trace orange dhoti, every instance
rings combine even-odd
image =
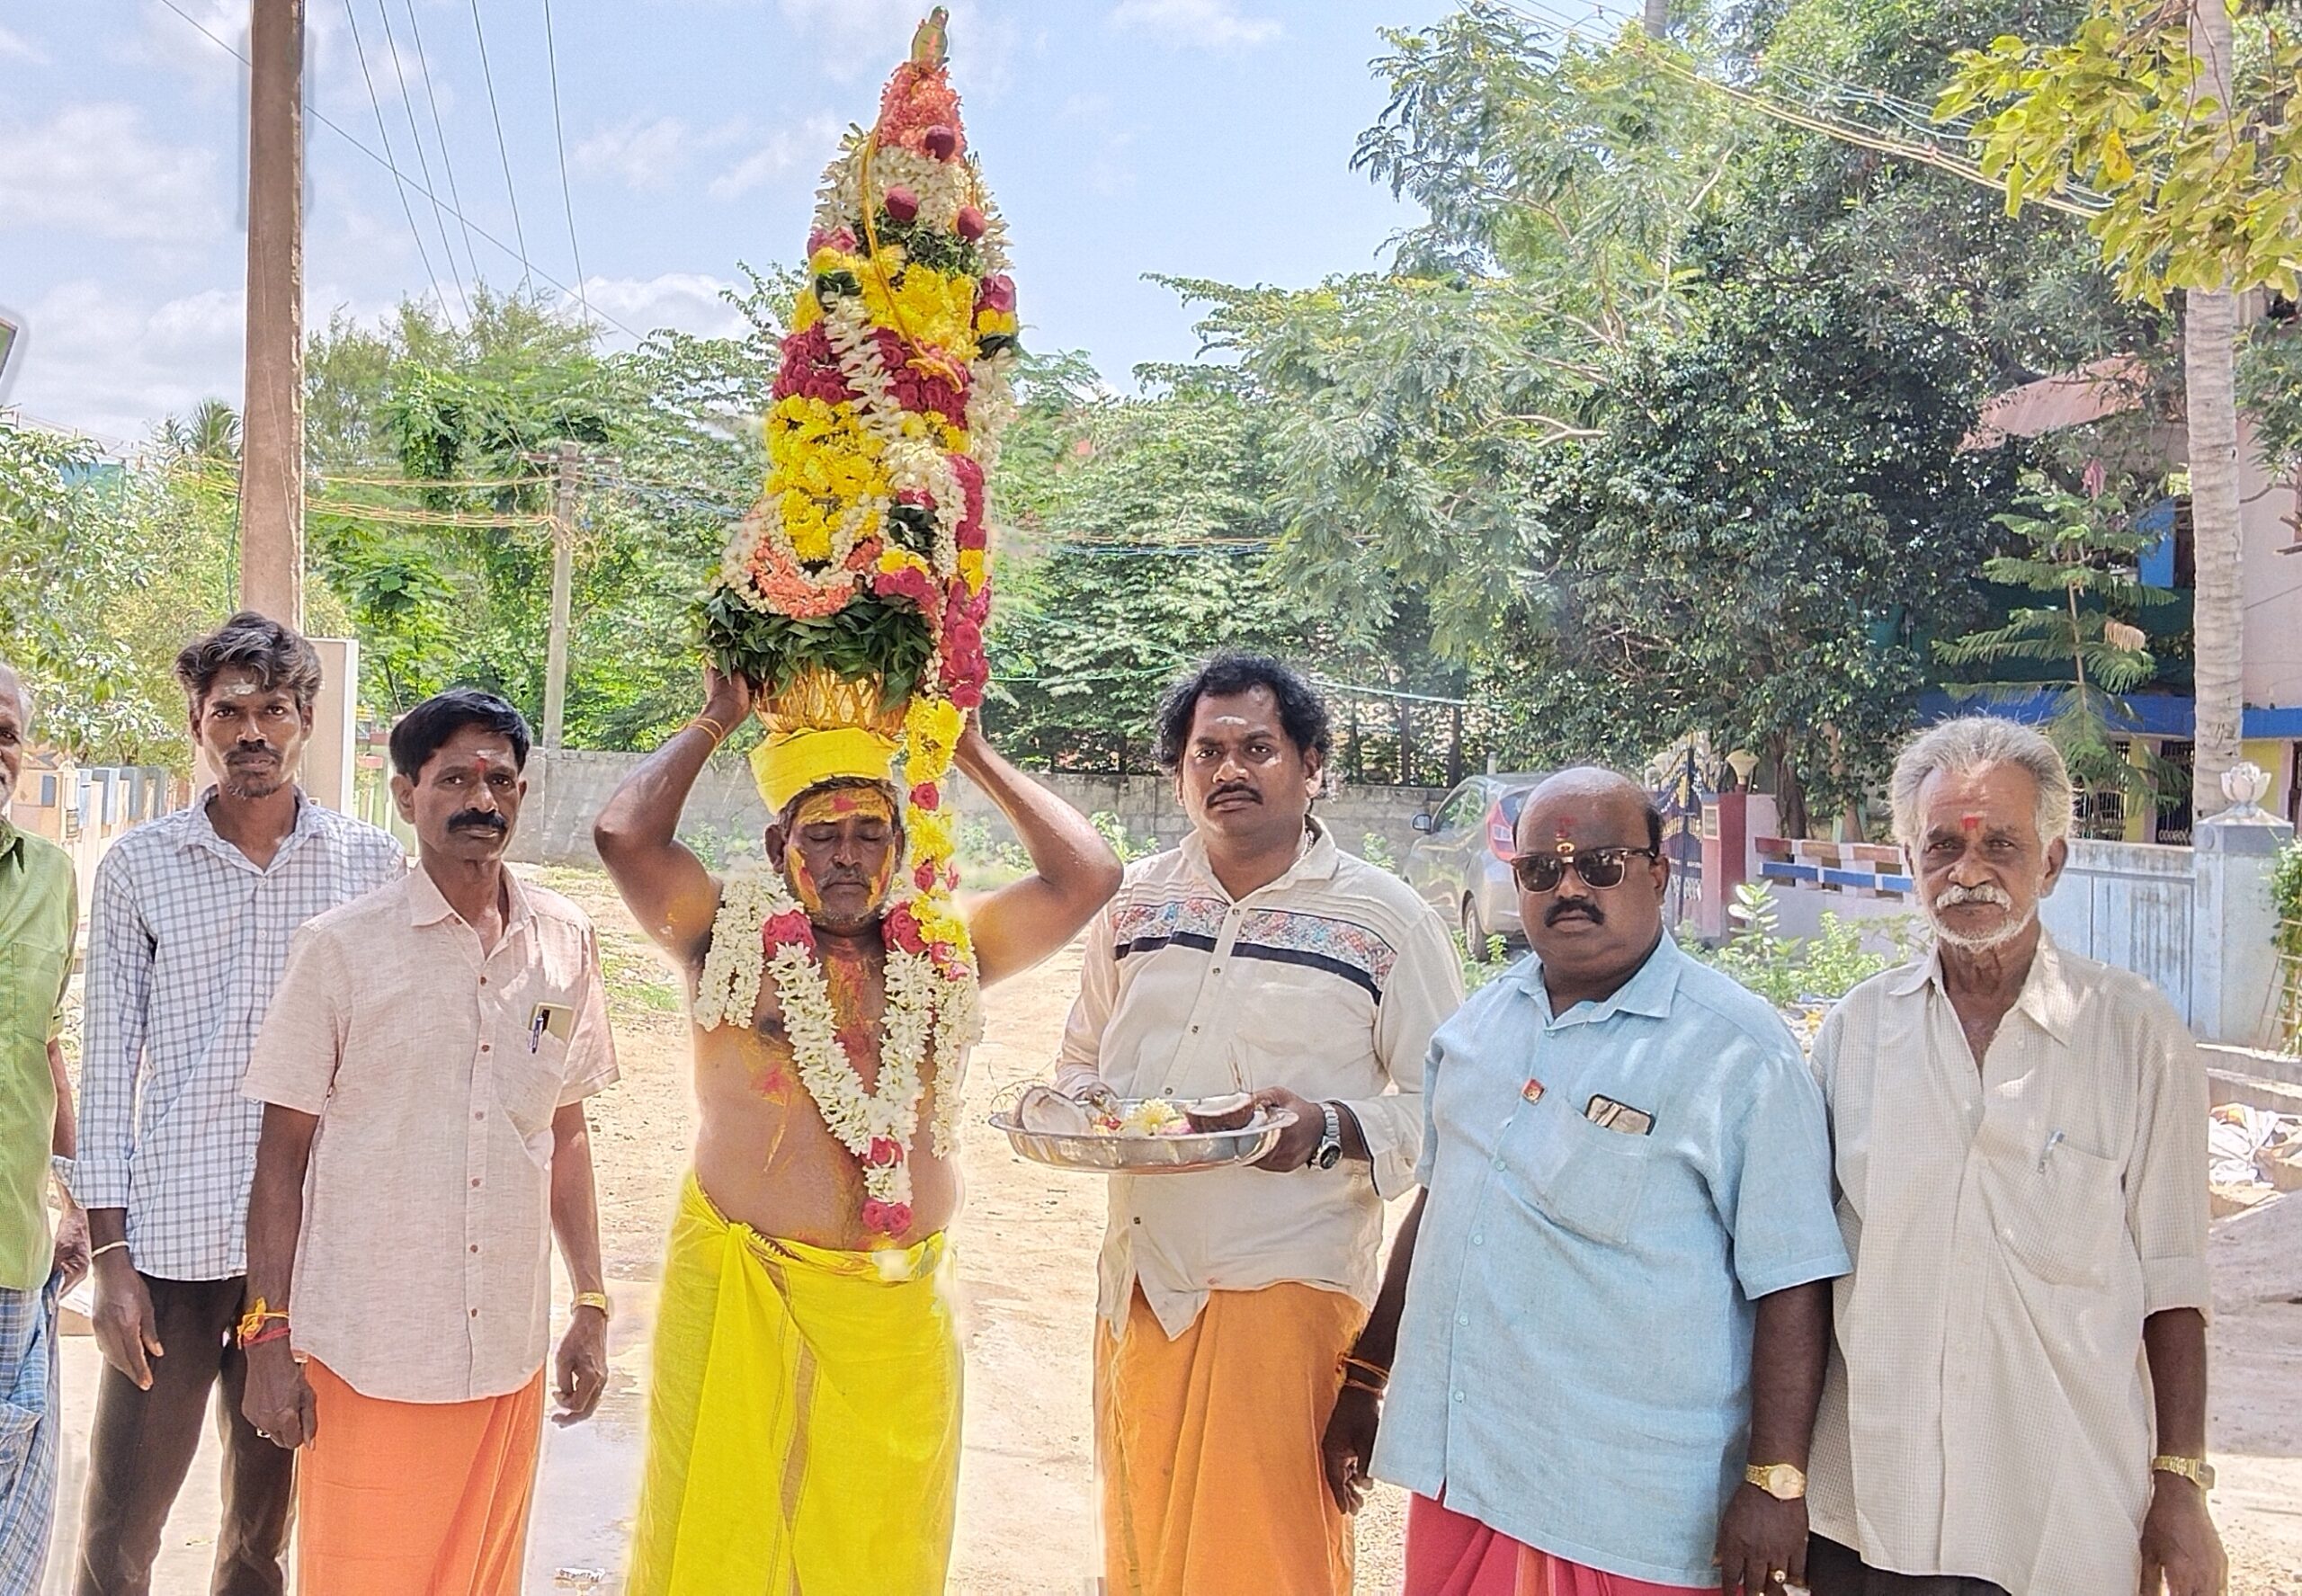
[[[1318,1447],[1340,1387],[1338,1360],[1352,1345],[1366,1312],[1348,1296],[1296,1282],[1245,1291],[1214,1291],[1194,1323],[1172,1342],[1138,1288],[1121,1339],[1098,1322],[1094,1369],[1105,1580],[1110,1596],[1349,1596],[1353,1580],[1351,1529],[1325,1485]]]
[[[402,1403],[364,1396],[316,1360],[305,1366],[315,1397],[317,1433],[303,1451],[297,1481],[298,1588],[319,1596],[519,1596],[540,1448],[545,1384],[543,1369],[522,1390],[492,1398],[450,1404]]]

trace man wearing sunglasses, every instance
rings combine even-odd
[[[1346,1382],[1324,1445],[1331,1488],[1356,1502],[1368,1467],[1412,1491],[1405,1555],[1407,1595],[1688,1596],[1698,1590],[1775,1596],[1803,1575],[1807,1537],[1803,1472],[1825,1367],[1829,1281],[1849,1267],[1832,1208],[1829,1148],[1821,1097],[1788,1030],[1763,1000],[1682,953],[1664,930],[1661,816],[1644,790],[1613,771],[1579,768],[1549,778],[1530,795],[1520,818],[1513,867],[1532,955],[1477,994],[1434,1037],[1424,1074],[1423,1194],[1400,1231],[1378,1303],[1345,1368],[1390,1371],[1386,1404],[1380,1376]]]

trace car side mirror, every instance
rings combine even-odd
[[[1431,834],[1435,829],[1434,816],[1428,813],[1417,813],[1411,819],[1411,829],[1417,834]]]

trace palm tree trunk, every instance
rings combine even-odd
[[[2221,778],[2240,758],[2243,686],[2242,526],[2234,367],[2237,315],[2235,297],[2226,290],[2190,291],[2185,298],[2183,352],[2194,548],[2195,726],[2191,804],[2194,822],[2224,807]],[[2226,0],[2190,0],[2190,49],[2202,67],[2194,95],[2213,101],[2208,115],[2227,123],[2233,32]]]
[[[2220,777],[2240,759],[2243,682],[2242,528],[2233,365],[2236,317],[2235,297],[2225,290],[2189,294],[2184,317],[2184,355],[2195,563],[2194,615],[2196,709],[2192,808],[2194,819],[2204,818],[2225,807]]]

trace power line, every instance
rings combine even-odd
[[[471,14],[500,156],[518,245],[518,254],[523,267],[522,286],[528,282],[528,263],[523,227],[518,205],[512,171],[480,15],[478,0],[471,0]]]
[[[435,297],[440,300],[443,316],[447,309],[445,296],[433,267],[398,170],[392,157],[389,135],[364,53],[352,0],[344,2],[355,48],[385,153],[384,163],[393,173],[398,197]],[[173,9],[174,0],[166,0]]]
[[[458,211],[466,253],[476,287],[482,281],[482,273],[473,250],[469,225],[462,221],[460,190],[444,132],[444,124],[438,107],[433,73],[420,33],[420,26],[414,0],[404,0],[422,75],[426,89],[431,115],[452,201]]]
[[[554,127],[565,210],[577,284],[577,293],[588,326],[590,311],[573,210],[562,120],[550,0],[541,0],[547,42],[547,56],[552,100]]]
[[[434,198],[392,162],[315,107],[308,109],[309,115],[397,180],[424,192],[427,199]],[[460,210],[451,210],[460,222],[467,222],[472,231],[506,256],[522,261],[530,274],[572,299],[577,298],[575,290],[533,263],[522,252],[514,249],[477,222],[470,222]],[[178,15],[218,48],[245,66],[248,60],[243,52],[219,37],[183,9],[176,0],[159,0],[162,4]],[[646,335],[603,310],[593,313],[635,340],[645,343]]]
[[[376,0],[400,94],[404,111],[426,190],[431,191],[432,180],[428,161],[389,15],[387,0]],[[471,319],[470,303],[453,256],[453,248],[446,230],[442,204],[434,195],[431,203],[441,241],[468,325]]]

